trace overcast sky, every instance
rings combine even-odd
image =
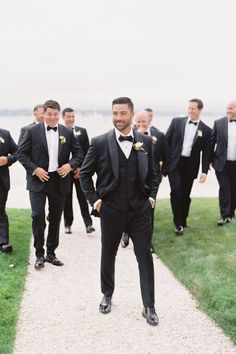
[[[150,106],[164,109],[186,106],[186,102],[191,98],[196,97],[202,98],[207,108],[224,108],[228,101],[236,98],[236,0],[177,0],[82,0],[9,0],[1,3],[0,22],[0,77],[1,83],[0,108],[13,108],[24,107],[29,108],[50,98],[58,100],[63,106],[71,106],[83,109],[110,108],[111,100],[119,96],[130,96],[137,107]]]

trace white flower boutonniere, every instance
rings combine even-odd
[[[65,144],[66,142],[66,138],[63,136],[59,136],[59,137],[61,144]]]
[[[79,130],[75,132],[75,137],[77,137],[81,135],[81,131]]]
[[[197,136],[200,137],[202,137],[202,131],[200,130],[197,131]]]
[[[133,148],[137,151],[144,151],[143,144],[142,142],[138,142],[134,144],[133,143]]]
[[[153,136],[151,137],[153,144],[156,144],[157,142],[157,137],[155,136]]]
[[[1,144],[5,143],[5,141],[1,136],[0,138],[0,142]]]

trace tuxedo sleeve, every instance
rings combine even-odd
[[[169,173],[168,172],[170,161],[170,148],[165,135],[163,134],[162,138],[161,161],[163,161],[162,169],[161,173],[165,176]]]
[[[212,129],[208,128],[206,134],[205,140],[202,152],[202,173],[207,174],[209,169],[210,159],[211,161],[211,130]]]
[[[17,161],[17,146],[15,142],[11,136],[9,132],[9,155],[7,157],[8,162],[7,165],[10,166]]]
[[[147,183],[149,187],[149,191],[148,196],[154,199],[155,201],[157,193],[158,189],[161,179],[161,174],[160,167],[159,163],[156,163],[155,160],[155,156],[154,145],[151,140],[150,143],[149,156],[148,173]]]
[[[169,147],[171,146],[172,140],[174,129],[174,119],[172,119],[171,123],[165,135],[165,137]]]
[[[18,145],[19,147],[23,139],[26,129],[24,126],[23,128],[21,128],[20,134],[18,142]]]
[[[72,132],[72,141],[71,150],[72,156],[69,162],[70,166],[71,166],[72,170],[75,170],[82,165],[83,160],[84,156],[81,145],[80,144]]]
[[[214,155],[216,142],[217,138],[217,126],[215,121],[214,124],[211,134],[211,155],[210,162],[214,163],[213,162],[214,160]]]
[[[92,177],[96,171],[97,163],[97,148],[94,144],[93,139],[83,162],[80,172],[80,184],[85,195],[92,207],[96,201],[100,198],[98,194],[96,193]]]
[[[29,174],[32,175],[35,170],[38,166],[33,162],[31,158],[32,144],[32,138],[30,129],[27,129],[24,135],[20,145],[18,149],[17,156],[18,161],[21,163]]]

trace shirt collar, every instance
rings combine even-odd
[[[44,122],[44,126],[47,131],[47,127],[49,125],[45,123],[47,122]],[[56,127],[58,128],[58,124],[57,123],[54,127],[53,125],[53,128]]]
[[[125,135],[120,132],[116,127],[115,130],[116,140],[118,141],[120,140],[118,140],[120,135],[125,136]],[[131,127],[131,130],[129,134],[127,135],[130,135],[134,138],[133,130]]]
[[[194,120],[194,121],[188,116],[188,120],[187,120],[189,124],[189,120],[190,121],[197,122],[197,126],[198,125],[201,119],[199,118],[198,120]]]

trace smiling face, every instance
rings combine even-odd
[[[60,114],[60,112],[56,109],[47,107],[45,112],[44,115],[44,120],[47,125],[51,127],[53,127],[57,125],[59,120]]]
[[[67,127],[73,128],[75,124],[75,113],[74,111],[72,112],[65,112],[63,116],[63,118],[64,122]]]
[[[230,102],[227,106],[226,112],[227,114],[227,118],[230,119],[236,119],[236,101],[231,101],[233,102]]]
[[[188,115],[190,118],[190,119],[194,121],[194,120],[198,120],[201,112],[201,109],[198,108],[198,106],[197,102],[189,102],[188,111]]]
[[[136,115],[135,122],[137,129],[139,132],[143,133],[147,132],[150,124],[150,120],[149,113],[145,111],[141,112]]]
[[[133,118],[134,113],[131,110],[128,105],[129,104],[114,104],[112,108],[112,117],[114,126],[123,134],[126,135],[130,132]]]
[[[36,122],[40,123],[44,121],[44,111],[43,107],[41,107],[37,108],[34,112],[34,114]]]

